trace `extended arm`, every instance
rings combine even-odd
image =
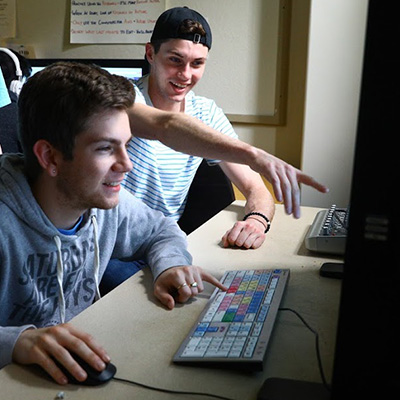
[[[133,135],[152,140],[157,140],[177,151],[197,156],[248,165],[252,169],[262,175],[272,184],[276,200],[284,202],[287,214],[293,214],[296,218],[300,217],[300,191],[299,184],[306,184],[323,193],[328,191],[327,187],[319,183],[298,169],[261,149],[252,146],[239,140],[221,134],[198,120],[183,113],[170,113],[142,104],[136,103],[129,111],[130,122]]]

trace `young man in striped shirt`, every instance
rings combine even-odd
[[[140,103],[171,113],[177,113],[196,118],[214,130],[219,131],[223,143],[214,154],[222,154],[223,146],[237,140],[237,136],[227,118],[214,101],[194,94],[192,90],[204,73],[206,61],[213,41],[209,24],[199,13],[186,7],[175,7],[162,13],[156,23],[150,42],[146,44],[146,57],[151,66],[150,73],[137,82],[136,116],[132,114],[131,123],[133,137],[128,146],[128,153],[133,164],[132,170],[128,173],[124,184],[126,188],[151,207],[178,221],[182,215],[185,207],[188,191],[204,155],[204,143],[193,151],[188,151],[187,145],[193,138],[192,134],[187,137],[180,136],[182,152],[198,155],[180,154],[178,146],[173,146],[174,150],[157,140],[144,139],[143,132],[140,128],[137,135],[134,130],[138,128],[137,118],[141,118],[148,113]],[[244,219],[235,223],[222,237],[222,242],[225,247],[236,246],[244,248],[259,248],[264,241],[274,215],[275,207],[273,198],[257,172],[263,173],[273,185],[277,199],[284,199],[287,213],[299,217],[299,193],[298,182],[309,184],[325,192],[324,187],[294,168],[270,155],[265,159],[265,153],[257,160],[257,155],[253,163],[242,160],[239,151],[233,156],[230,147],[223,161],[212,159],[212,151],[208,151],[207,160],[209,164],[219,163],[223,171],[243,194],[246,199]],[[110,266],[105,275],[105,280],[118,280],[122,269]],[[264,163],[261,169],[257,162]]]
[[[212,40],[210,27],[204,18],[197,12],[185,7],[176,7],[163,13],[157,20],[150,43],[146,44],[146,56],[151,66],[150,74],[139,80],[137,85],[147,105],[166,111],[185,113],[196,118],[225,135],[237,138],[232,126],[223,112],[213,101],[204,97],[196,96],[192,90],[204,73],[205,66]],[[128,146],[128,153],[135,167],[128,173],[125,183],[125,187],[150,206],[177,220],[181,217],[184,210],[188,192],[197,170],[203,158],[180,153],[158,142],[135,137]],[[274,200],[259,175],[247,166],[229,162],[209,159],[210,164],[219,163],[223,171],[245,196],[246,200],[245,213],[256,212],[264,215],[251,215],[244,221],[237,222],[222,238],[224,246],[237,246],[247,248],[257,248],[264,242],[266,230],[274,215]]]

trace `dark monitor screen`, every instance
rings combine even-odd
[[[354,162],[348,235],[346,249],[342,290],[332,388],[332,400],[339,400],[344,398],[379,399],[391,398],[400,388],[400,256],[400,221],[399,203],[396,194],[400,179],[400,169],[398,162],[397,132],[399,128],[398,107],[400,62],[394,51],[398,47],[399,31],[397,17],[381,0],[370,0],[369,5],[355,155]]]
[[[41,58],[43,59],[29,59],[29,62],[32,68],[32,72],[31,76],[38,72],[47,66],[58,61],[71,61],[89,64],[95,64],[105,69],[112,74],[120,75],[132,80],[136,80],[149,72],[149,65],[145,59],[47,59]]]
[[[399,35],[398,16],[382,0],[369,0],[368,14],[355,153],[352,180],[349,223],[346,246],[333,373],[331,387],[324,390],[323,384],[284,379],[264,398],[270,400],[306,400],[387,399],[398,397],[400,386],[400,222],[400,210],[397,190],[400,181],[399,150],[396,144],[399,127],[399,77],[400,65],[397,53]]]

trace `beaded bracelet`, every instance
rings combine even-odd
[[[247,220],[249,216],[256,215],[261,217],[266,220],[267,225],[264,234],[266,234],[270,229],[271,223],[269,219],[263,214],[258,212],[250,212],[243,217],[243,221]]]

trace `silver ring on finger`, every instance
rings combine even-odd
[[[183,283],[176,288],[177,292],[178,291],[182,288],[188,285],[187,284],[185,281],[184,283]]]

